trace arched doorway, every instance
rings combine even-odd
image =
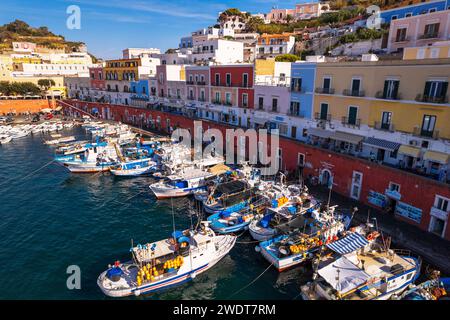
[[[323,169],[320,174],[320,176],[319,180],[321,185],[326,185],[327,187],[330,181],[331,176],[332,176],[331,172],[327,169]]]

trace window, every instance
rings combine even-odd
[[[360,88],[361,84],[361,80],[359,79],[352,79],[352,83],[351,87],[352,95],[359,95]]]
[[[393,15],[391,18],[391,20],[397,20],[398,18],[398,16],[397,15]]]
[[[205,101],[205,91],[203,88],[200,92],[200,95],[201,101]]]
[[[348,119],[347,123],[352,125],[356,125],[357,121],[357,116],[358,108],[353,106],[350,106],[348,110]]]
[[[323,93],[330,93],[331,83],[331,78],[329,77],[324,77],[323,80]]]
[[[405,17],[411,17],[413,15],[410,11],[409,13],[407,13],[406,12]]]
[[[248,87],[248,75],[249,74],[245,73],[243,75],[243,87]]]
[[[388,130],[390,129],[392,118],[392,112],[382,112],[381,127],[381,129]]]
[[[291,138],[294,138],[295,140],[297,133],[297,128],[296,126],[292,126],[291,129]]]
[[[445,99],[448,87],[448,82],[442,81],[427,81],[425,85],[424,94],[424,100],[432,102],[441,102],[445,101]]]
[[[400,185],[396,183],[392,182],[390,182],[389,185],[389,189],[390,191],[394,191],[400,193]]]
[[[248,107],[248,94],[244,93],[242,96],[242,106],[244,107]]]
[[[277,98],[273,98],[272,101],[272,112],[277,112],[278,110],[278,100]]]
[[[305,155],[301,153],[298,153],[298,159],[297,163],[298,165],[303,167],[305,163]]]
[[[434,206],[438,209],[442,211],[446,212],[449,210],[450,210],[449,202],[450,200],[446,198],[440,196],[436,196]]]
[[[292,78],[291,85],[291,91],[296,92],[301,92],[302,80],[302,78]]]
[[[328,107],[329,107],[327,103],[321,103],[320,116],[320,120],[327,120],[328,118]]]
[[[215,102],[216,104],[220,104],[221,103],[220,101],[221,97],[220,92],[216,92],[215,95]]]
[[[406,36],[407,28],[399,28],[396,33],[396,37],[395,41],[398,42],[406,41]]]
[[[428,12],[431,13],[436,12],[436,8],[431,8],[431,10],[430,8]]]
[[[231,86],[231,75],[232,74],[228,73],[226,75],[226,86]]]
[[[220,75],[221,74],[217,73],[215,75],[215,85],[218,86],[220,85]]]
[[[231,93],[228,93],[228,91],[225,95],[226,104],[229,105],[231,105],[232,104],[231,99]]]
[[[290,114],[292,115],[299,116],[300,114],[300,102],[295,101],[291,101],[290,110]]]
[[[421,130],[421,135],[423,136],[432,137],[436,122],[436,116],[432,115],[424,115]]]
[[[438,35],[440,23],[435,23],[431,24],[428,24],[425,26],[423,38],[434,38],[438,37]]]
[[[355,171],[353,171],[353,176],[351,190],[351,197],[354,199],[359,200],[361,191],[363,174],[359,172]]]
[[[265,109],[264,108],[264,99],[263,97],[259,97],[258,100],[258,108],[261,110]]]
[[[399,81],[397,80],[385,80],[383,91],[383,99],[397,99],[399,85]]]

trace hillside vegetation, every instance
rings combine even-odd
[[[67,53],[79,51],[79,48],[85,43],[79,42],[66,41],[64,37],[60,35],[57,35],[49,31],[47,27],[43,26],[36,28],[32,27],[25,22],[20,20],[16,20],[0,27],[0,51],[7,51],[12,50],[12,42],[32,42],[40,46],[52,49],[60,49]]]

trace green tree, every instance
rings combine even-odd
[[[247,31],[252,32],[257,32],[259,27],[259,26],[264,25],[264,21],[261,17],[253,16],[249,18],[246,24],[246,27]]]
[[[39,79],[38,81],[38,85],[46,91],[47,91],[50,87],[55,86],[55,81],[52,79]]]
[[[276,62],[295,62],[301,59],[300,58],[300,57],[296,55],[292,54],[281,54],[283,55],[278,55],[275,59]]]

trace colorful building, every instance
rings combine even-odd
[[[295,37],[290,33],[285,33],[281,34],[262,34],[258,39],[256,47],[256,53],[257,59],[268,58],[272,58],[282,54],[292,54],[294,51],[295,41]]]
[[[403,6],[386,10],[380,11],[380,16],[382,23],[386,23],[389,24],[393,21],[400,19],[412,17],[449,9],[450,7],[450,0],[430,0],[425,2],[423,1],[414,1],[417,2],[407,6]]]
[[[410,47],[414,47],[429,46],[436,42],[448,40],[450,36],[450,10],[444,10],[422,15],[408,17],[391,21],[387,48],[389,52],[401,51],[405,48]]]

